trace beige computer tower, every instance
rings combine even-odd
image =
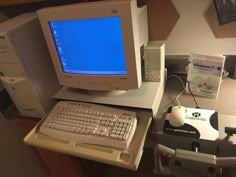
[[[60,87],[58,83],[57,79],[50,57],[40,25],[36,13],[26,13],[6,21],[0,23],[0,75],[1,81],[11,97],[19,112],[23,116],[42,118],[50,109],[54,105],[55,101],[52,97]]]

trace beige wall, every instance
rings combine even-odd
[[[213,1],[211,0],[172,0],[172,2],[179,14],[179,18],[169,35],[167,40],[160,41],[166,43],[166,53],[170,55],[188,55],[192,52],[196,52],[213,54],[236,55],[236,48],[235,46],[236,42],[236,38],[216,38],[213,33],[207,21],[205,16],[208,9]],[[157,28],[157,29],[161,27],[157,25],[152,27]],[[155,18],[155,14],[149,18]],[[149,5],[152,6],[152,4]],[[162,18],[165,19],[165,17]]]
[[[189,55],[191,51],[203,53],[217,54],[232,55],[236,55],[235,42],[236,44],[236,38],[216,38],[213,33],[209,24],[206,19],[206,12],[212,3],[214,1],[210,0],[170,0],[180,16],[171,31],[167,39],[167,40],[160,41],[166,43],[166,53],[170,55]],[[45,6],[51,6],[59,2],[53,1],[45,1],[45,3],[40,5],[35,3],[28,5],[4,8],[1,9],[7,16],[11,16],[27,11],[34,10],[40,7]],[[145,1],[150,9],[160,9],[159,6],[164,4],[168,0],[136,0],[141,3]],[[157,18],[157,14],[159,16],[163,14],[158,13],[160,10],[156,10],[157,13],[152,13],[152,16],[149,16],[149,20],[152,21],[152,28],[157,31],[161,27],[159,22],[157,20],[155,26],[155,20],[160,18]],[[62,0],[60,4],[66,3],[75,2],[74,0]],[[166,13],[164,14],[163,20],[167,19]],[[77,1],[76,2],[81,2],[86,0]],[[165,13],[170,11],[166,10]],[[155,3],[158,1],[159,3]],[[0,16],[1,19],[1,13]]]

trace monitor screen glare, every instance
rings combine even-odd
[[[122,33],[120,17],[108,17],[106,18],[83,19],[78,20],[50,21],[49,24],[53,37],[62,68],[64,73],[73,74],[98,75],[126,75],[127,73],[122,35]]]

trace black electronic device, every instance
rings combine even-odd
[[[217,112],[213,110],[190,108],[185,107],[185,112],[184,114],[182,110],[181,113],[183,118],[184,116],[184,123],[183,125],[178,127],[171,124],[171,122],[174,122],[173,118],[174,119],[178,119],[178,116],[174,116],[173,112],[176,107],[177,106],[173,107],[170,107],[167,112],[166,119],[164,125],[163,131],[167,134],[181,136],[199,139],[212,140],[217,140],[219,136],[218,125],[218,114]]]

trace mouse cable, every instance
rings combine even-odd
[[[159,111],[161,114],[162,116],[165,112],[166,114],[169,106],[170,105],[175,101],[177,101],[179,106],[180,106],[180,103],[179,98],[186,90],[184,83],[182,78],[174,74],[173,74],[171,75],[168,77],[167,76],[167,81],[171,79],[173,78],[177,78],[181,83],[183,87],[183,89],[175,98],[170,101],[163,107],[161,111]],[[166,83],[167,84],[169,82],[166,82]]]
[[[196,100],[195,96],[192,92],[190,86],[190,82],[183,78],[177,75],[173,74],[169,77],[167,78],[170,79],[173,77],[178,78],[178,81],[179,79],[181,83],[184,89],[184,90],[180,92],[180,94],[174,99],[177,100],[179,102],[178,98],[184,93],[185,90],[186,92],[186,89],[183,82],[184,81],[188,83],[188,88],[189,92],[192,97],[195,104],[196,104],[196,108],[200,108]]]
[[[169,103],[169,104],[173,102],[174,100],[177,101],[178,102],[178,106],[181,106],[179,99],[180,96],[184,93],[186,89],[184,84],[182,78],[178,76],[173,74],[174,75],[170,75],[167,80],[168,80],[174,77],[178,79],[181,83],[183,87],[183,90],[175,97],[176,98]]]
[[[191,95],[194,101],[194,102],[196,104],[196,108],[198,108],[199,109],[200,108],[196,100],[195,95],[192,92],[191,88],[190,88],[190,82],[188,80],[185,79],[184,78],[180,77],[181,79],[184,80],[186,83],[189,83],[187,85],[188,86],[188,89],[191,96]],[[178,76],[179,77],[179,76]]]

